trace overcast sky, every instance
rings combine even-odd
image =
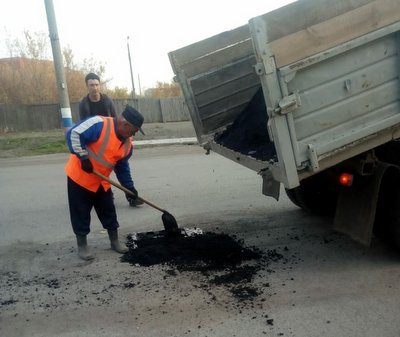
[[[203,0],[199,1],[183,0],[144,0],[140,1],[130,0],[53,0],[55,11],[61,48],[69,46],[72,50],[77,64],[92,57],[106,66],[106,78],[112,79],[111,86],[125,87],[131,90],[130,70],[127,49],[127,36],[130,36],[130,47],[136,91],[139,92],[139,77],[142,90],[154,86],[157,81],[168,82],[172,80],[173,74],[167,54],[171,51],[227,30],[232,29],[247,23],[249,19],[290,3],[295,0],[247,0],[243,1],[223,0]],[[9,56],[4,42],[7,37],[22,39],[23,30],[48,33],[48,26],[44,0],[9,0],[3,1],[0,13],[0,58]],[[51,57],[51,48],[48,49]]]

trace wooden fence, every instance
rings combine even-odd
[[[46,130],[61,129],[62,127],[60,108],[59,104],[47,104],[45,105],[0,105],[0,132],[25,131]],[[126,104],[133,106],[143,114],[146,123],[157,123],[185,121],[190,120],[188,109],[182,97],[173,97],[169,98],[162,98],[158,99],[152,98],[143,98],[132,100],[114,100],[118,115],[122,112]],[[76,123],[79,119],[79,102],[70,103],[73,122]]]

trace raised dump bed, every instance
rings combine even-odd
[[[291,188],[298,186],[300,181],[312,174],[397,137],[399,121],[399,58],[398,54],[400,9],[396,0],[361,0],[333,2],[325,0],[302,0],[250,20],[249,24],[182,48],[169,54],[174,71],[183,91],[199,141],[202,145],[257,171],[268,168],[272,173],[272,178]],[[236,143],[225,133],[234,132],[239,127],[247,136],[238,137]],[[256,94],[262,87],[264,103]],[[259,150],[260,145],[269,149]],[[270,159],[265,153],[272,154]]]

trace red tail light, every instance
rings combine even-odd
[[[339,181],[340,185],[345,186],[352,186],[353,182],[353,174],[347,173],[341,173],[339,177]]]

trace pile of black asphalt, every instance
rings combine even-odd
[[[252,283],[254,277],[260,269],[262,269],[272,261],[277,261],[283,258],[281,254],[274,250],[263,252],[255,247],[247,247],[243,241],[223,233],[206,232],[189,236],[169,237],[161,231],[135,234],[128,235],[128,243],[129,251],[121,257],[121,261],[145,267],[156,265],[164,265],[178,272],[195,272],[207,277],[210,286],[225,286],[236,299],[243,301],[250,301],[262,293],[261,289]],[[169,275],[177,275],[177,273],[169,269]]]

